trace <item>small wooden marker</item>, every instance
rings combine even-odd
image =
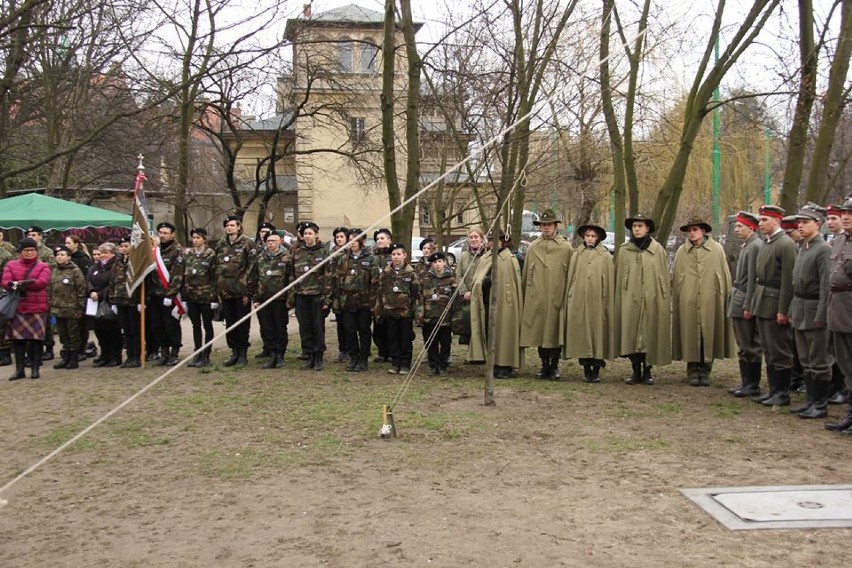
[[[388,405],[383,405],[383,425],[379,433],[379,436],[384,439],[388,439],[397,436],[396,428],[394,423],[393,412]]]

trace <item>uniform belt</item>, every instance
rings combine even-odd
[[[737,290],[741,292],[746,292],[747,288],[746,286],[739,286],[735,284],[733,284],[732,287]]]
[[[811,294],[801,293],[796,292],[794,295],[797,299],[798,298],[805,300],[819,300],[821,295],[817,294]]]
[[[780,283],[772,282],[768,282],[760,279],[756,279],[756,284],[764,286],[766,288],[776,289],[780,289]]]
[[[852,291],[852,285],[847,285],[845,286],[832,286],[830,289],[831,292],[848,292]]]

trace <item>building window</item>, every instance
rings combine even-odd
[[[377,69],[378,48],[376,46],[367,44],[361,44],[360,49],[359,71],[362,73],[369,74],[375,73]]]
[[[346,73],[351,73],[353,70],[353,50],[351,41],[345,40],[336,45],[336,55],[341,72]]]
[[[422,203],[420,206],[421,224],[426,225],[431,225],[431,220],[429,212],[428,205]]]
[[[357,144],[366,140],[365,118],[361,117],[350,117],[350,141]]]
[[[457,213],[456,218],[456,220],[457,224],[462,225],[464,224],[464,212],[465,211],[461,210]]]

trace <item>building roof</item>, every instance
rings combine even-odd
[[[292,112],[288,112],[283,114],[277,114],[265,119],[251,119],[241,122],[240,130],[259,131],[277,131],[283,125],[292,120]],[[293,130],[293,124],[290,124],[286,130]]]
[[[350,4],[313,15],[307,18],[288,19],[285,28],[284,37],[292,41],[296,31],[300,26],[347,28],[376,28],[381,29],[384,25],[384,13],[369,9],[356,4]],[[422,27],[422,23],[414,22],[415,33]]]

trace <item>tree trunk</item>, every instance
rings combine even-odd
[[[799,0],[800,35],[799,40],[800,62],[800,71],[799,90],[792,124],[789,132],[787,156],[779,203],[781,207],[788,211],[793,211],[799,202],[798,195],[802,177],[809,125],[813,105],[816,95],[816,89],[818,54],[815,48],[813,11],[812,0]]]
[[[822,116],[811,165],[806,196],[807,200],[822,204],[827,197],[830,160],[837,127],[842,116],[849,90],[846,85],[846,81],[852,50],[852,0],[844,0],[842,4],[841,23],[837,46],[830,70],[828,89],[826,93]]]
[[[608,131],[612,156],[613,170],[614,216],[616,221],[614,229],[617,255],[619,249],[618,245],[624,241],[624,228],[622,222],[625,218],[625,202],[626,184],[624,164],[622,140],[617,121],[613,104],[609,60],[609,50],[611,22],[614,4],[614,0],[604,0],[600,41],[600,78],[602,107]]]

